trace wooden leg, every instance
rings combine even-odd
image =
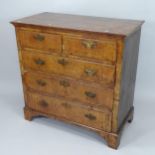
[[[106,140],[109,147],[114,148],[112,149],[117,149],[120,143],[120,134],[116,134],[110,133],[107,138]]]
[[[128,121],[129,123],[132,122],[134,113],[134,107],[132,108],[131,109],[128,116],[126,118],[123,124],[118,133],[111,133],[110,131],[110,133],[102,131],[97,131],[106,141],[109,147],[114,148],[112,149],[117,149],[120,143],[120,139],[123,128],[123,126],[126,124],[124,123]],[[49,115],[38,112],[33,110],[26,106],[24,109],[24,111],[25,119],[30,121],[35,117],[42,116],[49,117]]]
[[[128,123],[131,123],[133,121],[134,113],[134,107],[133,107],[128,117],[128,121],[127,119]]]
[[[120,139],[121,135],[119,132],[119,134],[113,133],[106,133],[101,131],[100,134],[106,141],[109,147],[114,148],[112,149],[117,149],[120,143]]]
[[[101,131],[100,130],[100,135],[105,139],[109,147],[114,148],[112,149],[117,149],[120,143],[120,139],[122,131],[123,131],[123,128],[126,122],[127,122],[131,123],[133,119],[134,113],[134,107],[132,107],[129,113],[121,127],[118,133],[110,133],[106,132],[108,133]]]
[[[29,108],[28,107],[24,107],[24,115],[26,120],[31,121],[32,121],[33,118],[38,116],[38,114]]]

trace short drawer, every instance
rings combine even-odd
[[[114,84],[115,67],[111,65],[107,65],[100,63],[94,63],[92,62],[75,59],[64,57],[62,57],[54,55],[42,54],[28,51],[24,51],[23,53],[22,51],[22,58],[23,60],[24,68],[33,70],[40,71],[48,73],[52,73],[56,74],[63,75],[76,78],[77,79],[81,79],[94,82],[100,82],[105,84],[112,85]]]
[[[23,30],[19,31],[19,34],[18,34],[21,46],[21,47],[26,48],[30,48],[34,49],[41,50],[40,52],[59,52],[60,54],[61,50],[61,37],[60,35],[50,34],[35,32],[28,31]]]
[[[54,76],[54,75],[49,77],[49,76],[42,75],[37,73],[27,72],[24,75],[24,81],[27,87],[34,90],[39,91],[43,92],[41,93],[47,93],[56,96],[60,96],[74,101],[78,101],[84,103],[82,104],[91,105],[102,105],[106,107],[110,110],[112,109],[113,101],[113,89],[100,87],[100,85],[89,84],[79,81],[74,80],[69,78],[63,77]]]
[[[101,129],[105,131],[111,131],[111,112],[105,109],[102,109],[102,111],[93,110],[90,108],[86,106],[81,106],[80,104],[67,101],[67,100],[58,99],[58,98],[51,97],[40,95],[36,93],[29,92],[28,94],[27,92],[28,103],[27,103],[29,107],[40,112],[42,112],[46,114],[50,114],[55,116],[61,118],[78,123],[99,129]]]
[[[64,48],[64,53],[75,56],[83,57],[87,58],[96,59],[102,61],[107,61],[113,63],[116,61],[116,42],[112,41],[103,41],[87,39],[81,39],[70,37],[65,37],[63,38]]]

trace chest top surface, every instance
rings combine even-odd
[[[128,36],[138,29],[143,23],[145,21],[135,20],[117,19],[98,17],[85,16],[75,15],[64,14],[52,13],[51,13],[46,12],[35,15],[34,15],[20,19],[14,21],[11,23],[17,26],[23,26],[27,25],[32,26],[38,26],[52,28],[57,28],[71,30],[75,30],[88,32],[92,32],[108,34],[124,36]]]

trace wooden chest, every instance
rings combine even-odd
[[[19,53],[19,57],[24,91],[25,103],[24,114],[25,112],[25,119],[30,120],[34,117],[39,116],[44,116],[61,120],[88,128],[97,132],[105,139],[110,147],[117,148],[119,144],[120,136],[123,127],[126,121],[132,122],[133,116],[133,105],[134,91],[140,36],[142,21],[113,19],[94,17],[72,15],[49,13],[42,13],[40,14],[14,21],[11,23],[15,26]]]

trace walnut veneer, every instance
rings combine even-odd
[[[24,91],[25,103],[24,111],[26,120],[30,120],[34,117],[39,116],[44,116],[61,120],[91,129],[99,133],[107,142],[110,147],[114,148],[118,147],[122,129],[126,121],[132,121],[133,117],[133,108],[134,88],[135,82],[141,27],[144,21],[114,19],[104,18],[61,14],[49,13],[43,13],[14,21],[11,23],[15,26],[19,53],[19,57]]]

